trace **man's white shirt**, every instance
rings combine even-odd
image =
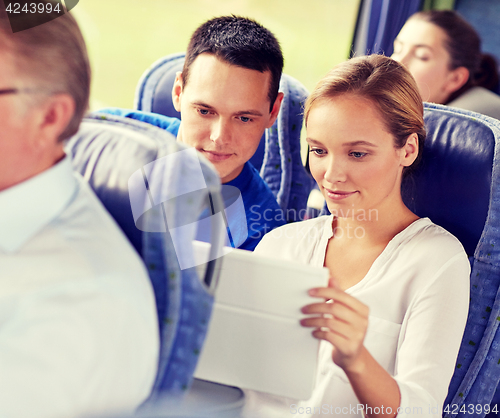
[[[146,270],[138,255],[84,180],[72,170],[70,161],[67,157],[50,169],[22,183],[0,192],[0,417],[62,417],[67,418],[97,413],[133,410],[148,396],[156,375],[159,343],[157,317],[153,292]]]

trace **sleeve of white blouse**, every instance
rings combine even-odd
[[[404,333],[404,339],[400,346],[396,360],[395,377],[401,393],[401,400],[399,417],[441,417],[443,404],[454,369],[467,318],[469,303],[469,287],[470,265],[465,254],[458,254],[447,262],[437,273],[426,289],[422,291],[409,308]]]

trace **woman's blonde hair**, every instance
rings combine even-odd
[[[426,134],[423,117],[423,103],[416,84],[412,76],[401,64],[390,58],[380,55],[370,55],[350,59],[336,66],[320,80],[308,98],[305,105],[305,123],[307,128],[308,117],[312,108],[319,103],[344,94],[350,94],[370,100],[380,112],[381,119],[387,130],[394,138],[394,147],[402,148],[411,134],[416,133],[418,137],[419,149],[417,160],[409,167],[405,167],[404,173],[407,174],[410,168],[415,167],[421,157]]]

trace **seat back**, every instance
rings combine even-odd
[[[454,373],[445,405],[458,405],[458,409],[450,408],[445,416],[456,416],[462,405],[489,405],[500,380],[498,364],[500,357],[500,335],[497,331],[500,317],[500,295],[497,295],[500,283],[500,121],[475,113],[440,105],[426,103],[424,116],[428,134],[422,161],[417,171],[402,185],[406,204],[420,216],[427,216],[459,238],[470,257],[472,265],[469,314]],[[484,408],[477,416],[483,416],[487,413]]]
[[[420,217],[426,216],[455,235],[462,243],[469,256],[473,255],[483,231],[488,211],[491,184],[492,166],[495,147],[495,131],[490,122],[471,112],[433,104],[426,103],[424,113],[427,135],[422,160],[415,172],[403,181],[402,192],[405,204]]]
[[[213,289],[204,284],[217,282],[213,272],[218,270],[216,265],[220,260],[216,258],[207,268],[204,283],[199,279],[195,268],[182,268],[182,260],[194,258],[191,242],[196,231],[195,225],[209,195],[218,211],[222,208],[218,175],[194,150],[176,142],[172,135],[151,125],[126,118],[101,114],[85,117],[77,134],[69,140],[65,151],[72,159],[74,169],[82,174],[110,214],[112,215],[145,262],[155,294],[159,321],[160,351],[158,370],[150,400],[154,401],[166,394],[173,397],[182,395],[190,386],[200,351],[205,337],[213,303]],[[214,248],[222,245],[222,237],[216,236]],[[181,226],[184,234],[174,233]]]
[[[180,119],[181,115],[174,107],[172,100],[172,92],[173,86],[177,72],[181,72],[183,67],[185,52],[168,55],[158,60],[149,67],[143,74],[137,85],[134,102],[134,109],[156,113]]]
[[[309,93],[302,84],[290,76],[283,74],[280,83],[280,89],[284,94],[283,102],[276,122],[271,128],[267,129],[263,136],[256,152],[250,161],[259,171],[261,176],[269,186],[289,221],[297,220],[299,216],[305,214],[309,193],[313,186],[314,181],[304,168],[300,153],[300,137],[303,115],[303,105]],[[177,71],[182,71],[185,54],[179,53],[166,56],[153,64],[142,76],[137,86],[134,105],[137,110],[162,114],[167,116],[180,118],[180,114],[174,109],[172,102],[172,90]]]

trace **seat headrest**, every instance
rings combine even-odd
[[[161,114],[166,116],[180,118],[180,113],[175,110],[172,101],[172,89],[176,77],[176,73],[182,71],[184,61],[185,53],[172,54],[162,58],[151,65],[145,72],[139,81],[136,92],[134,102],[134,109]]]
[[[195,151],[177,142],[171,134],[150,124],[123,117],[97,113],[84,118],[78,132],[67,143],[66,152],[71,158],[74,169],[85,178],[105,207],[115,220],[138,252],[142,255],[143,232],[137,226],[137,214],[133,213],[129,191],[131,177],[139,170],[147,170],[147,166],[165,156],[184,150]],[[220,182],[217,174],[201,156],[195,156],[196,164],[200,165],[208,191],[219,194]],[[185,176],[174,180],[180,185],[175,185],[175,190],[190,181],[188,172]],[[171,172],[167,173],[168,166],[163,174],[171,177]],[[156,175],[161,175],[156,169]]]
[[[473,254],[481,236],[488,213],[495,141],[498,130],[493,119],[475,113],[434,104],[424,103],[424,116],[427,133],[422,161],[416,171],[403,181],[402,191],[405,204],[420,217],[428,217],[435,223],[445,228],[460,240],[469,256]]]
[[[222,234],[226,230],[222,222],[213,222],[212,244],[205,274],[204,285],[199,279],[196,268],[184,267],[185,263],[193,263],[194,255],[191,242],[194,237],[199,216],[209,198],[217,214],[223,210],[219,177],[207,161],[193,149],[177,142],[171,134],[150,124],[118,116],[102,114],[94,114],[84,119],[78,132],[68,142],[66,152],[71,157],[75,170],[82,174],[106,208],[116,221],[144,260],[154,291],[159,322],[160,352],[157,374],[149,400],[153,402],[164,393],[180,397],[190,386],[208,326],[213,300],[212,293],[217,283],[219,269]]]

